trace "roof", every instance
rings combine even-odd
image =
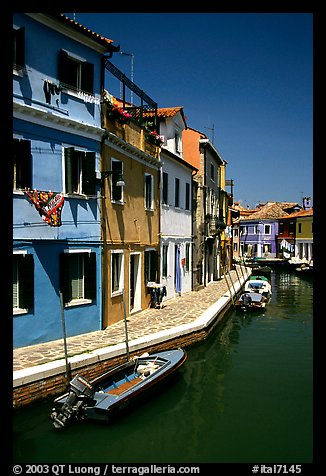
[[[284,215],[281,217],[280,218],[284,219],[289,218],[289,219],[293,218],[297,218],[313,216],[313,208],[312,208],[305,210],[301,210],[297,212],[294,212],[290,214],[286,215]]]
[[[245,217],[241,217],[240,220],[247,220],[268,219],[276,219],[290,215],[286,213],[286,210],[292,208],[298,204],[290,202],[268,202],[255,212],[250,215],[251,216]]]
[[[103,46],[109,51],[116,52],[120,51],[120,46],[113,46],[113,40],[105,37],[87,28],[81,24],[72,19],[68,18],[68,17],[61,13],[51,13],[49,15],[66,24],[73,28],[75,30],[87,36]]]
[[[157,108],[157,112],[156,113],[158,118],[171,118],[175,116],[179,111],[186,127],[187,129],[186,118],[183,111],[183,106],[176,106],[174,107],[165,107]],[[154,115],[154,111],[144,111],[143,115],[146,117],[147,116],[152,116]]]

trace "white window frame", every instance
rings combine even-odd
[[[120,250],[111,250],[111,297],[117,296],[122,294],[124,286],[124,254],[123,250],[119,249]],[[113,291],[114,287],[113,277],[114,269],[113,270],[114,265],[114,261],[113,256],[116,256],[119,255],[119,261],[118,265],[119,271],[118,269],[119,274],[118,279],[118,289],[114,290]]]
[[[144,175],[144,205],[146,210],[154,211],[154,176],[151,174],[146,172]],[[150,194],[151,194],[149,198],[150,198],[150,207],[147,206],[147,196],[146,183],[147,177],[150,177],[151,179],[151,187]]]
[[[265,224],[264,227],[264,234],[267,235],[271,235],[271,224]],[[269,232],[265,231],[269,228]]]

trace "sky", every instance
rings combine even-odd
[[[112,40],[125,54],[115,53],[110,61],[130,78],[141,89],[161,107],[183,106],[188,126],[206,134],[227,164],[226,178],[234,181],[234,199],[243,206],[253,208],[256,204],[271,201],[285,201],[302,203],[302,197],[313,197],[313,13],[79,13],[64,13],[90,29]]]

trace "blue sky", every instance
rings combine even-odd
[[[76,13],[65,13],[88,28],[111,39],[125,52],[133,55],[133,78],[135,83],[161,107],[183,106],[188,126],[207,134],[227,164],[227,179],[234,179],[234,200],[239,200],[243,206],[253,207],[256,203],[270,201],[291,201],[300,203],[303,196],[313,196],[313,15],[309,13]],[[117,53],[110,60],[129,77],[131,76],[131,57]]]

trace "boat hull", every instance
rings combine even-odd
[[[160,388],[167,380],[171,378],[185,361],[187,357],[186,352],[182,349],[176,349],[168,351],[161,352],[133,359],[110,370],[104,374],[89,382],[94,392],[93,398],[84,404],[76,413],[71,420],[91,420],[106,423],[110,422],[127,409],[132,408],[135,404],[146,403],[152,394]],[[55,405],[53,411],[56,414],[60,413],[60,409],[64,407],[69,397],[68,393],[54,400]]]

